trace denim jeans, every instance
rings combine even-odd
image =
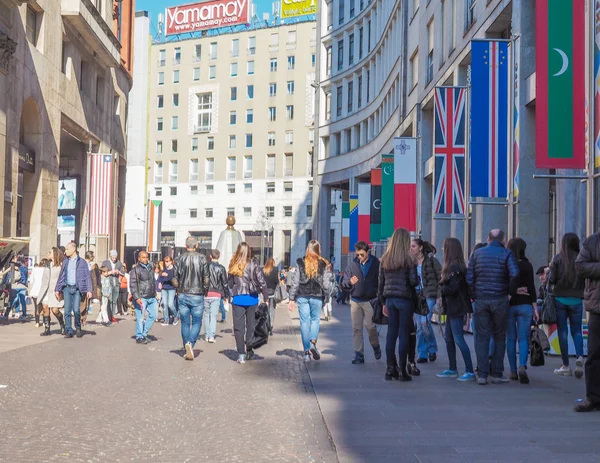
[[[136,317],[136,339],[143,338],[147,336],[158,314],[158,302],[156,298],[141,298],[142,302],[141,308],[137,303],[134,304]],[[145,322],[144,319],[145,311],[148,311],[148,316]]]
[[[555,305],[557,317],[557,323],[559,343],[563,365],[569,366],[568,341],[568,330],[570,325],[571,334],[576,352],[576,356],[583,356],[583,342],[582,329],[583,307],[582,303],[571,305],[566,305],[555,299]]]
[[[517,372],[517,358],[516,347],[518,341],[519,349],[519,367],[523,366],[527,366],[528,355],[529,351],[529,337],[533,313],[533,306],[529,304],[510,306],[508,315],[507,338],[507,354],[511,372]]]
[[[187,342],[190,342],[193,348],[197,340],[201,330],[204,308],[204,296],[199,295],[179,294],[178,297],[182,339],[184,347]]]
[[[217,315],[220,309],[222,298],[206,298],[205,301],[205,305],[207,310],[204,311],[205,334],[206,338],[215,338],[216,332]]]
[[[169,314],[176,318],[178,317],[177,310],[175,305],[176,289],[162,289],[163,314],[166,322],[170,321],[169,320]]]
[[[322,298],[312,297],[299,297],[296,302],[297,302],[299,314],[301,334],[304,352],[308,351],[310,348],[310,340],[318,340],[320,319],[323,302]]]
[[[26,317],[27,304],[26,303],[27,292],[27,288],[15,288],[10,290],[10,299],[12,302],[11,307],[17,314],[19,305],[21,309],[21,316]]]
[[[449,360],[449,369],[453,371],[457,371],[456,352],[456,345],[460,349],[465,365],[465,372],[469,373],[473,373],[473,365],[470,350],[464,338],[463,325],[463,317],[447,317],[445,328],[445,339]]]
[[[221,317],[221,321],[225,321],[226,319],[226,313],[227,313],[224,306],[223,299],[221,299],[220,306]]]
[[[413,315],[414,313],[414,300],[405,298],[387,298],[386,303],[388,311],[388,328],[386,340],[386,354],[388,365],[392,362],[396,362],[395,351],[396,342],[398,341],[398,361],[401,367],[406,365],[409,345],[409,338],[411,331],[414,327]]]
[[[477,334],[476,352],[479,375],[480,378],[487,378],[490,371],[490,363],[489,359],[490,349],[490,340],[493,336],[494,341],[493,366],[494,376],[499,377],[503,377],[504,365],[504,359],[506,344],[506,332],[507,328],[509,304],[508,297],[502,297],[493,299],[479,299],[475,301],[474,307],[476,319],[475,325]]]
[[[269,296],[268,302],[269,312],[269,317],[271,329],[272,330],[274,326],[275,314],[276,309],[276,305],[274,296]]]
[[[436,302],[436,298],[426,298],[430,310],[429,314],[426,316],[415,314],[415,321],[417,328],[417,349],[419,358],[428,358],[429,354],[437,353],[438,349],[434,332],[431,323],[431,319],[433,312],[433,308]]]
[[[64,308],[65,332],[73,333],[73,330],[71,321],[74,313],[75,323],[75,328],[81,328],[81,315],[80,310],[81,294],[76,286],[65,286],[63,290]]]

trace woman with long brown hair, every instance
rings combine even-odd
[[[388,317],[388,329],[386,341],[387,370],[385,376],[385,380],[397,379],[404,381],[412,380],[406,369],[410,334],[413,323],[414,306],[416,295],[415,289],[419,284],[416,264],[410,253],[410,233],[405,229],[399,228],[394,233],[388,244],[387,249],[380,262],[378,297],[384,312]],[[397,340],[399,341],[398,354],[397,360],[395,356],[395,348]],[[398,368],[399,361],[400,371]]]
[[[53,246],[51,254],[52,256],[50,270],[49,288],[42,302],[42,308],[44,328],[44,332],[41,333],[40,336],[50,336],[50,310],[52,312],[59,322],[61,329],[61,334],[65,335],[65,324],[63,315],[60,310],[64,306],[64,302],[56,298],[55,288],[59,277],[62,265],[64,259],[64,255],[59,248]]]
[[[330,294],[332,277],[328,269],[329,262],[321,256],[321,247],[319,241],[311,240],[308,244],[304,258],[297,259],[297,270],[292,273],[292,280],[289,293],[289,311],[293,310],[294,302],[297,302],[298,307],[305,362],[310,362],[311,356],[316,360],[320,360],[320,353],[317,347],[321,311],[323,306],[323,301],[326,295]]]
[[[248,338],[253,335],[255,326],[255,314],[259,299],[258,294],[262,294],[264,302],[268,302],[268,290],[263,274],[255,260],[251,259],[251,250],[247,243],[243,242],[238,245],[230,262],[228,272],[228,284],[232,301],[233,322],[235,339],[239,357],[237,363],[244,364],[246,359],[250,360],[254,354],[253,350],[246,345]]]
[[[273,258],[269,258],[262,270],[267,286],[269,298],[268,300],[269,314],[269,331],[271,336],[273,334],[273,330],[275,315],[276,304],[275,297],[275,291],[280,283],[279,278],[279,273]]]
[[[440,291],[442,296],[442,305],[447,316],[447,321],[445,327],[445,338],[449,361],[449,369],[437,374],[438,378],[456,378],[462,382],[472,381],[476,380],[470,351],[463,334],[464,316],[472,311],[470,296],[465,276],[467,268],[464,258],[462,246],[459,240],[455,238],[447,238],[443,244],[444,264],[441,271]],[[456,345],[460,349],[465,365],[465,373],[459,377],[456,360]]]

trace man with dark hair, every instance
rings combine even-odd
[[[210,254],[209,275],[209,287],[207,295],[205,299],[206,308],[205,313],[205,329],[206,341],[210,343],[214,343],[216,329],[217,315],[224,299],[230,296],[229,294],[227,270],[218,261],[220,253],[217,249],[213,249]]]
[[[120,276],[124,275],[123,263],[118,258],[118,252],[114,249],[109,252],[109,259],[106,260],[101,264],[109,269],[108,275],[110,286],[112,289],[108,307],[108,314],[113,324],[118,322],[115,316],[117,309],[117,303],[120,291]]]
[[[501,229],[494,229],[489,232],[487,246],[479,249],[472,254],[469,263],[466,277],[474,303],[474,307],[476,338],[476,351],[478,367],[478,385],[485,385],[490,371],[490,337],[494,337],[493,371],[492,384],[501,384],[510,381],[503,375],[509,305],[509,295],[515,295],[518,288],[519,268],[514,254],[504,246],[505,234]]]
[[[185,351],[184,359],[192,361],[194,357],[193,349],[201,330],[204,307],[204,298],[208,294],[210,281],[209,276],[209,265],[206,257],[196,251],[198,243],[194,236],[189,236],[186,240],[186,251],[176,258],[173,285],[177,287],[182,338]]]
[[[363,324],[367,331],[370,343],[373,348],[375,359],[381,359],[381,351],[378,332],[376,326],[372,321],[373,311],[370,301],[377,297],[379,269],[379,261],[375,256],[371,256],[368,244],[362,240],[355,244],[356,257],[350,261],[343,278],[342,287],[351,293],[351,314],[353,333],[353,344],[355,355],[352,364],[364,364],[364,349]]]
[[[145,251],[140,251],[138,255],[138,263],[130,273],[130,287],[135,309],[136,319],[136,343],[141,344],[149,344],[148,334],[158,314],[158,302],[156,296],[156,286],[153,267],[149,262],[149,254]],[[148,314],[147,320],[144,320],[146,310]],[[107,267],[110,273],[110,267]]]

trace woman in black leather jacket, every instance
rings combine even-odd
[[[378,296],[380,303],[384,306],[383,311],[389,318],[386,342],[387,369],[385,376],[385,380],[398,379],[405,381],[413,380],[406,370],[410,334],[413,323],[414,306],[416,295],[415,289],[419,284],[416,264],[410,254],[410,233],[405,229],[399,228],[394,233],[388,244],[387,250],[381,259],[379,278]],[[399,339],[398,358],[400,365],[400,371],[394,354],[396,343]]]
[[[280,283],[278,270],[275,264],[275,260],[273,258],[269,258],[262,270],[267,285],[269,297],[268,301],[269,313],[269,325],[270,327],[269,332],[271,336],[273,333],[272,329],[274,324],[276,304],[275,297],[275,292]]]
[[[237,362],[243,364],[246,359],[250,360],[254,354],[252,349],[246,349],[246,344],[249,338],[253,336],[255,325],[255,312],[259,302],[259,292],[263,297],[263,301],[268,302],[268,290],[263,274],[258,265],[251,257],[251,250],[247,243],[243,242],[238,245],[229,265],[228,284],[232,301],[234,333],[239,356]]]

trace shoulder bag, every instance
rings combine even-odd
[[[430,313],[429,308],[424,292],[424,289],[422,283],[420,283],[419,288],[419,292],[418,292],[415,304],[414,313],[422,316],[426,316]]]

